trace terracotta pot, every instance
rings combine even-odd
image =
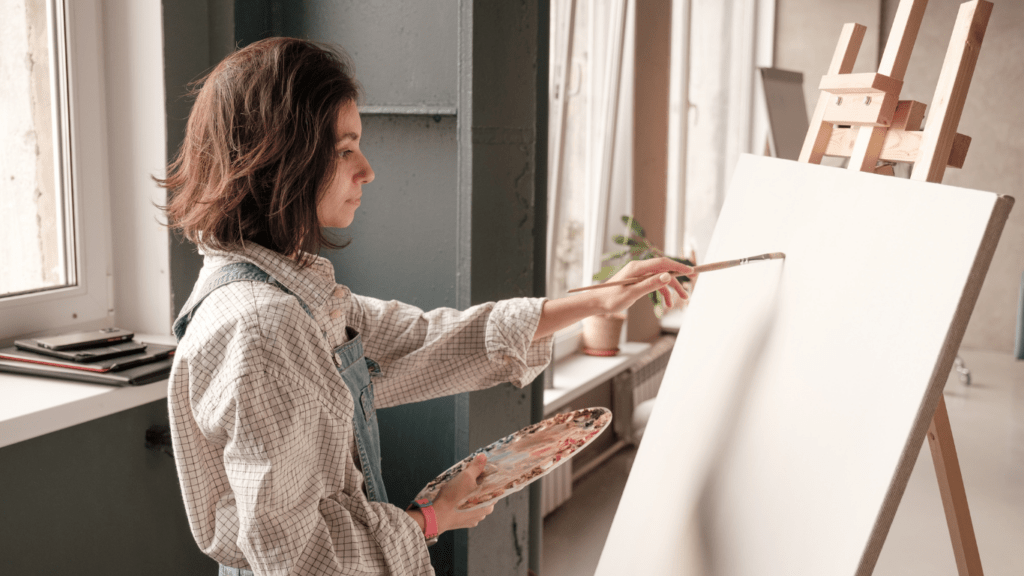
[[[588,355],[599,356],[615,356],[619,350],[618,346],[620,339],[622,326],[626,318],[625,314],[618,314],[602,314],[593,316],[584,320],[582,337],[583,343],[583,352]]]

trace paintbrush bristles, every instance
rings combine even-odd
[[[785,254],[781,252],[772,252],[746,258],[711,263],[694,267],[692,275],[725,269],[742,265],[756,261],[780,259],[785,259]],[[606,287],[632,285],[644,281],[662,273],[657,273],[640,277],[617,281],[604,283],[570,290],[566,293],[573,293]]]

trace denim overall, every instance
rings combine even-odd
[[[361,336],[352,327],[347,327],[348,342],[334,349],[332,355],[335,366],[349,390],[354,401],[353,425],[367,497],[371,501],[388,502],[382,478],[379,431],[374,405],[374,393],[370,375],[380,375],[380,365],[364,356]],[[179,343],[184,336],[188,325],[199,306],[210,293],[224,285],[239,281],[251,281],[268,283],[295,297],[306,313],[312,318],[312,312],[304,302],[267,273],[255,265],[243,262],[230,264],[219,269],[205,282],[191,307],[180,314],[173,327],[173,331]]]

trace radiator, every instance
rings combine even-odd
[[[633,376],[632,392],[634,408],[644,401],[655,398],[661,385],[676,338],[674,335],[666,335],[659,338],[652,346],[636,363],[630,371]]]
[[[572,494],[573,474],[572,460],[568,460],[553,471],[541,479],[542,491],[542,516],[546,516],[570,498]]]
[[[633,415],[635,407],[656,396],[661,384],[675,340],[675,335],[663,335],[644,353],[638,356],[631,366],[612,379],[613,391],[613,429],[619,439],[631,443],[636,442],[633,426]],[[541,479],[542,491],[542,515],[546,516],[570,498],[572,494],[573,476],[573,461],[569,460]],[[620,442],[610,451],[622,446]]]
[[[633,444],[638,443],[637,429],[633,417],[637,408],[641,403],[654,399],[660,388],[675,341],[676,335],[663,335],[653,343],[651,348],[639,356],[629,369],[621,373],[613,379],[613,412],[616,416],[613,423],[616,434],[620,439]],[[645,418],[642,425],[646,424]]]

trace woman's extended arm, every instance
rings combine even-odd
[[[609,287],[604,289],[589,291],[545,302],[534,337],[535,341],[550,335],[587,317],[597,314],[614,312],[626,309],[639,298],[655,290],[659,290],[670,308],[674,302],[672,291],[676,293],[681,300],[689,297],[675,276],[692,274],[693,268],[666,258],[659,258],[641,261],[631,261],[609,281],[624,280],[661,272],[664,273],[634,285]]]

